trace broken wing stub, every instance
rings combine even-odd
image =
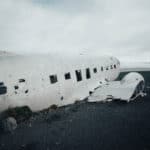
[[[132,72],[125,75],[125,77],[120,81],[114,81],[108,82],[105,84],[104,84],[97,89],[89,96],[88,100],[89,102],[102,101],[109,101],[115,99],[123,100],[128,102],[135,99],[139,96],[146,96],[145,89],[145,81],[142,75],[136,72]]]

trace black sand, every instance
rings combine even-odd
[[[1,133],[0,138],[0,150],[10,150],[14,149],[17,150],[21,149],[32,150],[30,149],[37,150],[84,150],[82,149],[91,150],[135,150],[150,150],[150,98],[149,93],[147,97],[141,98],[129,103],[116,101],[104,103],[87,103],[86,101],[69,106],[65,107],[59,108],[55,111],[45,111],[41,113],[35,115],[29,120],[25,122],[20,123],[17,129],[12,133]],[[146,79],[147,86],[150,85],[150,72],[142,72]],[[150,91],[147,92],[150,93]]]

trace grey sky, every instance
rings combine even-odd
[[[72,53],[78,53],[83,52],[115,55],[123,60],[142,61],[149,61],[150,52],[149,47],[150,49],[150,22],[149,18],[150,14],[150,0],[5,0],[0,2],[0,50],[7,50],[12,52],[27,53],[40,53],[55,52],[59,53],[63,52]]]

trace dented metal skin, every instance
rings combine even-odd
[[[73,103],[78,100],[82,100],[89,96],[89,92],[100,86],[116,79],[120,73],[120,62],[115,57],[105,56],[88,56],[82,55],[71,57],[63,57],[48,55],[22,56],[16,55],[18,56],[0,56],[0,66],[1,70],[0,77],[0,82],[4,83],[0,86],[0,90],[4,89],[0,94],[0,111],[10,108],[18,106],[28,106],[34,111],[41,110],[50,106],[54,104],[61,106]],[[134,82],[134,79],[138,78],[139,82],[144,80],[141,76],[137,74],[131,74],[128,80],[127,76],[124,80],[126,82]],[[76,70],[81,70],[82,80],[77,82],[77,78],[75,73]],[[50,75],[57,75],[57,82],[52,84],[50,81]],[[90,72],[90,78],[86,79],[86,69],[89,68]],[[65,80],[65,73],[70,73],[71,79]],[[94,68],[97,68],[97,72],[94,72]],[[103,67],[103,70],[100,68]]]
[[[143,76],[140,74],[135,72],[131,72],[124,76],[122,80],[118,81],[109,81],[108,83],[101,86],[97,89],[95,91],[91,96],[89,96],[88,100],[89,102],[104,101],[110,101],[114,99],[117,99],[129,102],[130,101],[135,99],[139,96],[146,96],[144,92],[145,88],[145,82]]]

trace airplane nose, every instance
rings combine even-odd
[[[120,62],[117,58],[116,61],[117,59],[117,64],[120,65]]]
[[[112,57],[112,60],[116,62],[116,64],[120,66],[120,62],[116,57]]]

